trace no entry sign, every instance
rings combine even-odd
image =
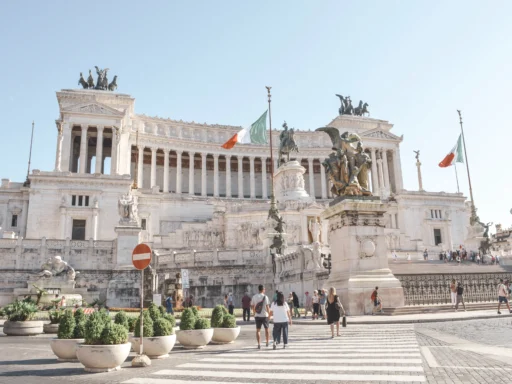
[[[148,245],[144,244],[138,244],[134,249],[132,255],[132,263],[136,269],[143,270],[148,267],[151,261],[151,249]]]

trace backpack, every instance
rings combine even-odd
[[[259,314],[262,312],[263,308],[266,298],[265,294],[263,298],[261,301],[256,304],[255,309],[256,313]]]
[[[458,286],[457,289],[457,295],[462,295],[464,290],[465,289],[461,286]]]
[[[377,294],[376,296],[376,291],[373,291],[373,292],[371,296],[371,300],[374,301],[375,301]]]

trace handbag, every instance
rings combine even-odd
[[[342,327],[346,327],[347,325],[346,316],[343,316],[342,321]]]

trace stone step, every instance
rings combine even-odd
[[[454,310],[450,304],[443,304],[439,305],[425,305],[407,306],[395,308],[383,308],[383,315],[393,316],[400,315],[411,314],[432,313],[436,313],[453,312]],[[488,310],[497,308],[497,302],[482,302],[480,303],[466,303],[466,310],[469,311]],[[464,309],[462,305],[459,305],[459,310]]]

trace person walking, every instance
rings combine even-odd
[[[313,308],[312,297],[310,296],[308,291],[306,291],[305,294],[306,299],[305,300],[305,309],[304,318],[306,318],[309,311],[310,312],[311,312],[313,316]]]
[[[251,299],[249,296],[247,291],[246,291],[241,301],[242,301],[243,317],[243,321],[250,321],[250,313],[251,303]]]
[[[464,304],[463,295],[464,289],[461,282],[458,282],[457,285],[457,292],[456,290],[457,296],[456,301],[455,310],[458,311],[458,306],[461,302],[464,308],[464,311],[466,311],[465,302]]]
[[[169,315],[170,314],[174,315],[173,306],[173,301],[171,296],[168,296],[165,301],[166,307],[166,311]]]
[[[292,326],[292,314],[290,309],[284,299],[284,296],[282,292],[278,292],[276,301],[273,302],[270,308],[270,316],[273,317],[273,321],[274,325],[273,330],[273,349],[275,350],[281,341],[281,333],[283,340],[283,349],[287,347],[288,341],[288,325]]]
[[[372,310],[372,315],[374,315],[378,310],[381,314],[383,312],[382,307],[382,303],[380,298],[378,294],[378,286],[376,286],[374,291],[372,292],[371,299],[374,305],[373,312]]]
[[[312,320],[318,319],[319,311],[319,302],[318,291],[316,290],[314,290],[312,299],[313,309]]]
[[[293,295],[290,291],[287,301],[287,303],[291,313],[293,314],[294,303],[293,300]],[[276,299],[277,301],[277,296]],[[278,294],[279,296],[279,293]]]
[[[411,260],[411,257],[409,253],[405,254],[407,255],[407,260],[410,264]]]
[[[395,262],[396,262],[398,258],[396,251],[397,250],[394,250],[392,255],[394,263]]]
[[[230,292],[227,299],[227,302],[229,314],[233,315],[234,313],[234,299],[232,293]]]
[[[501,304],[504,303],[507,307],[509,309],[509,313],[512,313],[508,300],[509,295],[508,280],[505,285],[503,282],[503,279],[500,279],[500,282],[498,286],[498,299],[499,301],[497,314],[501,314],[500,309]]]
[[[227,309],[228,309],[228,296],[227,293],[224,297],[223,302],[224,307]]]
[[[478,266],[479,265],[481,260],[480,255],[481,254],[477,254],[476,258],[476,262]]]
[[[294,317],[300,318],[299,308],[300,306],[299,299],[295,292],[292,292],[293,300],[293,308],[294,314],[293,312]]]
[[[321,289],[323,290],[320,290],[319,302],[319,306],[321,317],[322,315],[322,320],[326,320],[325,310],[325,306],[327,297],[327,294],[325,289]]]
[[[326,308],[327,322],[330,327],[332,336],[330,337],[334,338],[334,324],[336,324],[336,330],[337,336],[341,336],[339,331],[340,325],[340,317],[345,315],[344,309],[339,298],[336,294],[336,290],[335,287],[330,287],[328,295],[326,301]]]
[[[258,286],[259,294],[254,295],[251,301],[251,306],[255,320],[256,324],[256,337],[258,345],[258,349],[261,349],[261,334],[260,336],[261,327],[263,326],[265,330],[266,344],[267,348],[269,345],[269,340],[270,336],[269,331],[269,325],[270,305],[268,297],[265,294],[265,289],[263,285]]]
[[[455,307],[457,296],[457,289],[456,280],[454,279],[452,279],[450,286],[450,295],[452,307],[453,308]]]
[[[423,255],[425,261],[428,261],[428,253],[427,249],[425,249]]]

